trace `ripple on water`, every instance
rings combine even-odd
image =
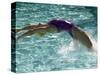
[[[96,68],[97,64],[97,54],[88,52],[87,49],[82,46],[79,47],[81,48],[75,48],[72,46],[70,46],[70,43],[74,41],[72,39],[67,32],[62,32],[60,33],[48,33],[44,36],[43,37],[39,37],[35,35],[33,35],[30,37],[25,37],[17,41],[16,48],[16,61],[13,61],[17,63],[16,70],[18,72],[30,72],[35,71],[33,72],[44,71],[51,71],[58,70],[75,69],[92,68]],[[96,39],[97,34],[96,29],[97,25],[96,24],[96,20],[94,16],[90,11],[90,10],[85,8],[85,7],[70,6],[60,5],[53,5],[37,4],[26,4],[24,3],[20,4],[20,2],[17,6],[16,13],[16,23],[17,27],[22,28],[28,25],[29,24],[47,23],[50,20],[54,18],[58,18],[70,21],[83,28],[82,29],[88,32],[93,36],[95,35],[94,39]],[[64,45],[65,51],[66,52],[60,53],[59,52],[59,51]],[[69,49],[73,49],[73,51],[69,51],[65,50],[68,48]],[[23,32],[17,34],[18,37],[21,33],[23,34],[25,32]],[[39,6],[41,5],[41,7]],[[14,55],[14,52],[13,53]]]

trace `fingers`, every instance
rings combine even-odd
[[[11,31],[17,33],[15,32],[19,32],[23,29],[11,29]]]
[[[35,32],[30,30],[26,32],[17,38],[18,41],[19,39],[24,37],[27,36],[32,36],[30,35],[35,34],[33,33]]]

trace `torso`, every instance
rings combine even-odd
[[[80,29],[76,27],[73,27],[72,30],[73,38],[77,40],[83,44],[84,45],[88,47],[89,48],[93,47],[92,46],[92,43],[90,39],[86,33]]]

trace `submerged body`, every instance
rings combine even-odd
[[[16,29],[16,33],[17,32],[24,30],[27,30],[27,32],[26,32],[17,38],[17,40],[23,37],[27,36],[31,36],[32,34],[36,34],[37,33],[41,35],[43,35],[47,32],[58,32],[65,31],[69,33],[73,39],[78,41],[82,44],[88,48],[92,48],[92,43],[89,37],[84,31],[77,27],[73,24],[70,22],[62,20],[60,20],[54,19],[56,20],[52,20],[48,22],[49,23],[42,25],[44,24],[33,25],[25,27],[21,29]]]

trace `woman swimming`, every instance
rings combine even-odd
[[[82,44],[88,48],[92,48],[92,43],[88,35],[82,30],[78,27],[73,24],[73,23],[66,21],[58,19],[55,19],[50,21],[46,24],[44,24],[32,25],[28,26],[21,29],[16,29],[16,33],[17,32],[24,30],[27,30],[27,32],[26,32],[17,38],[18,39],[19,39],[26,36],[31,36],[33,34],[38,33],[42,35],[43,35],[47,32],[58,32],[65,31],[69,33],[73,39],[78,41]]]

